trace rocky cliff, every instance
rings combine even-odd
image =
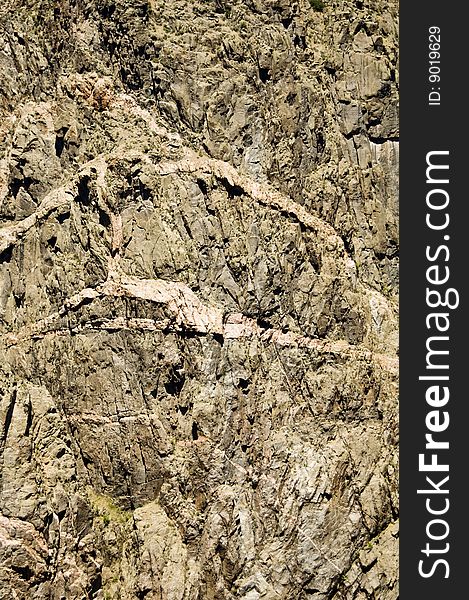
[[[397,0],[16,0],[5,0],[0,9],[0,599],[245,600],[397,600],[397,587],[397,188],[398,143]]]

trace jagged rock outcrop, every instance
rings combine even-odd
[[[244,600],[396,600],[398,527],[397,468],[397,176],[398,144],[397,3],[392,0],[299,0],[200,1],[124,0],[22,0],[4,3],[0,11],[0,589],[1,599]]]

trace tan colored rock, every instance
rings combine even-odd
[[[364,3],[327,1],[320,12],[309,1],[257,0],[247,2],[107,1],[86,4],[6,3],[0,10],[0,71],[2,75],[0,149],[0,599],[185,600],[396,599],[398,595],[397,380],[397,189],[398,143],[397,3],[385,0]]]

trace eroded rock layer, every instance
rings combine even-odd
[[[398,142],[397,3],[393,0],[255,0],[227,2],[223,0],[21,0],[3,3],[0,15],[0,599],[245,600],[397,600],[397,468],[397,184]]]

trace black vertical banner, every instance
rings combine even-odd
[[[458,598],[465,596],[469,534],[467,513],[469,509],[469,401],[465,380],[469,375],[464,341],[468,330],[466,259],[469,236],[466,206],[469,202],[465,183],[469,175],[466,142],[468,135],[468,120],[465,115],[466,63],[468,35],[463,3],[446,3],[429,0],[423,3],[402,2],[400,12],[401,181],[400,186],[401,277],[400,372],[400,492],[401,514],[400,552],[400,600]]]

